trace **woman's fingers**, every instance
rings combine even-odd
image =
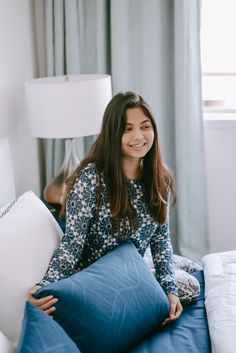
[[[170,305],[170,310],[169,317],[164,320],[162,324],[163,325],[164,325],[174,320],[178,319],[181,314],[183,310],[183,309],[178,297],[173,294],[169,293],[171,294],[168,294],[168,297]]]
[[[30,301],[33,305],[42,306],[54,298],[53,297],[51,294],[50,296],[42,297],[44,298],[37,299],[32,296],[31,296],[29,300],[30,300]]]
[[[181,301],[179,301],[176,306],[176,308],[175,319],[179,318],[183,310],[183,308],[180,302]]]
[[[47,310],[44,311],[45,313],[49,315],[53,313],[56,309],[56,308],[57,307],[53,306]]]
[[[166,318],[162,323],[163,326],[167,324],[167,323],[171,321],[169,318]]]
[[[42,288],[39,286],[35,286],[31,288],[28,293],[28,296],[30,303],[37,307],[46,313],[49,314],[53,313],[56,309],[55,304],[58,300],[59,299],[55,298],[51,295],[38,299],[34,298],[33,295],[39,288]]]
[[[37,292],[37,290],[41,288],[41,286],[37,285],[33,286],[28,292],[28,296],[30,297]]]
[[[54,304],[59,300],[56,298],[54,298],[48,301],[42,305],[40,305],[40,309],[42,309],[44,311],[49,309],[54,306]]]
[[[55,304],[58,300],[59,299],[52,297],[54,296],[49,296],[39,299],[32,298],[31,303],[36,306],[43,311],[48,314],[50,314],[56,310]]]

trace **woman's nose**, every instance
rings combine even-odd
[[[143,139],[143,134],[141,130],[137,129],[138,130],[134,130],[133,133],[133,139],[138,140]]]

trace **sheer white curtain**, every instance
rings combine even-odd
[[[204,149],[203,136],[200,53],[199,41],[200,31],[200,0],[118,0],[55,0],[45,0],[46,10],[47,60],[48,75],[59,75],[65,73],[111,73],[113,83],[113,93],[123,90],[133,90],[143,95],[150,104],[156,117],[162,150],[166,164],[172,168],[175,174],[178,199],[177,207],[171,210],[171,234],[175,252],[194,258],[199,258],[208,251],[208,227]],[[62,152],[58,142],[47,145],[47,165],[48,175],[54,173],[56,161],[61,158]],[[91,140],[80,145],[80,156],[89,147]]]

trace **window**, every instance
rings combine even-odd
[[[218,118],[225,117],[227,112],[227,117],[230,118],[229,113],[235,120],[236,116],[236,43],[235,39],[236,29],[236,22],[235,18],[236,10],[236,0],[202,0],[202,12],[201,35],[202,75],[204,107],[205,117],[210,118],[210,113],[217,113]]]

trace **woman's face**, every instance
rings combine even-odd
[[[140,107],[136,107],[134,108],[130,108],[126,110],[126,128],[123,134],[121,141],[121,146],[123,157],[127,159],[140,159],[144,157],[151,148],[153,144],[154,137],[154,133],[152,124],[150,118],[148,118]]]

